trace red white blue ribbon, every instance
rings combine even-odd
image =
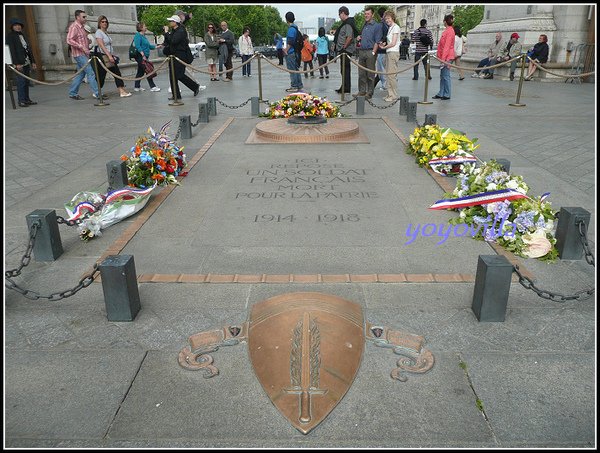
[[[525,195],[513,189],[504,189],[499,191],[485,192],[480,194],[457,198],[439,200],[434,203],[429,209],[439,210],[444,209],[454,209],[487,204],[505,201],[510,201],[523,198],[530,198]]]
[[[82,202],[75,206],[74,211],[67,210],[71,216],[66,220],[71,221],[77,219],[83,215],[84,215],[86,211],[92,213],[96,212],[97,208],[93,204],[89,202]]]
[[[452,165],[459,164],[474,163],[478,161],[473,155],[466,153],[462,155],[457,155],[453,154],[448,156],[432,159],[429,161],[429,165],[432,170],[437,173],[444,176],[448,176],[447,174],[437,168],[441,165]]]

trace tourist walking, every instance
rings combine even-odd
[[[6,44],[9,48],[12,63],[17,71],[24,76],[17,74],[16,77],[18,100],[19,107],[27,107],[38,103],[31,100],[29,96],[29,80],[22,76],[30,77],[31,69],[36,69],[36,65],[33,54],[29,43],[22,32],[24,25],[19,18],[13,18],[9,21],[11,30],[6,37]]]
[[[242,67],[242,76],[246,76],[251,77],[251,63],[244,63],[251,58],[254,53],[254,50],[251,38],[250,37],[250,30],[248,27],[244,27],[243,32],[238,41],[238,47],[241,57],[243,66]]]
[[[233,49],[235,39],[233,33],[228,28],[228,24],[226,21],[222,21],[220,25],[222,31],[219,38],[219,42],[225,45],[227,50],[226,55],[224,55],[224,65],[226,70],[228,70],[223,81],[227,82],[231,82],[233,77],[233,71],[231,70],[233,67],[232,60],[233,56],[234,48]]]
[[[367,6],[364,10],[365,23],[360,34],[361,38],[360,43],[360,48],[358,54],[358,64],[360,65],[358,71],[358,92],[353,96],[365,96],[366,99],[371,99],[374,91],[374,85],[375,73],[370,71],[376,71],[376,53],[378,45],[382,38],[381,24],[375,21],[374,16],[374,11],[371,6]]]
[[[384,13],[383,21],[384,20],[388,28],[386,39],[387,44],[383,44],[381,48],[386,50],[387,56],[386,60],[387,62],[385,71],[389,74],[386,76],[388,96],[383,99],[388,102],[392,102],[398,99],[397,86],[397,73],[399,64],[400,34],[400,28],[395,22],[395,15],[390,9]]]
[[[69,27],[67,34],[66,42],[70,46],[72,58],[75,60],[77,72],[85,66],[84,70],[74,77],[69,88],[69,98],[76,100],[83,100],[84,98],[78,94],[80,86],[84,78],[87,77],[89,87],[92,91],[94,98],[98,98],[98,87],[94,70],[88,62],[90,56],[89,41],[84,26],[87,21],[87,14],[82,10],[77,9],[74,13],[75,20]]]
[[[308,35],[305,34],[302,36],[303,40],[303,45],[301,53],[301,59],[303,63],[303,71],[305,71],[304,76],[306,78],[308,78],[308,74],[307,69],[310,68],[310,74],[311,78],[315,78],[314,71],[313,63],[314,55],[314,46],[310,41]]]
[[[354,17],[349,17],[349,9],[345,6],[341,6],[338,11],[339,18],[342,22],[336,30],[334,37],[334,49],[336,54],[346,54],[341,57],[340,69],[343,79],[343,85],[334,91],[341,94],[343,86],[344,93],[351,93],[351,64],[350,59],[356,50],[356,38],[359,34],[356,28]]]
[[[537,68],[536,63],[543,64],[547,62],[549,53],[549,47],[547,43],[548,39],[547,35],[541,34],[538,39],[538,43],[533,46],[528,53],[528,55],[531,59],[529,63],[528,73],[525,79],[527,81],[531,81],[533,76]]]
[[[181,19],[177,14],[167,18],[170,30],[164,34],[165,55],[173,55],[189,65],[194,60],[189,47],[189,42],[186,30],[181,25]],[[179,80],[197,96],[200,90],[199,84],[185,74],[185,66],[174,58],[172,62],[175,81],[170,71],[169,76],[173,100],[181,100],[181,95],[178,82]]]
[[[211,81],[219,81],[216,70],[216,65],[218,58],[218,50],[219,48],[218,37],[216,33],[215,25],[210,21],[207,26],[207,31],[204,36],[204,40],[206,45],[205,54],[206,61],[208,65],[208,68]]]
[[[324,79],[324,71],[326,78],[329,78],[329,67],[325,66],[328,60],[329,52],[329,40],[326,35],[324,27],[320,27],[318,31],[318,37],[316,41],[316,45],[317,49],[316,51],[319,67],[320,79]]]
[[[138,22],[136,25],[137,32],[134,36],[133,42],[137,52],[135,56],[135,60],[137,64],[137,70],[135,78],[140,80],[136,80],[134,83],[134,91],[138,92],[146,90],[141,87],[141,78],[146,72],[146,65],[150,57],[150,50],[155,49],[158,47],[162,47],[162,45],[158,46],[151,44],[144,34],[147,32],[147,25],[143,22]],[[152,92],[158,92],[162,89],[156,86],[154,80],[154,76],[150,77],[147,77],[147,81]]]
[[[411,40],[415,45],[415,56],[414,61],[417,62],[424,56],[422,62],[425,74],[427,76],[428,52],[433,47],[433,37],[431,31],[426,28],[427,23],[427,19],[421,19],[420,23],[420,27],[413,32]],[[418,72],[418,65],[415,65],[413,69],[414,71],[413,80],[418,80],[419,75]],[[429,80],[432,80],[431,74],[429,74]]]
[[[284,56],[283,47],[283,38],[279,33],[275,33],[274,36],[274,42],[279,62],[278,65],[283,65]]]
[[[284,49],[284,53],[286,56],[286,66],[289,71],[299,71],[300,58],[298,54],[300,47],[298,43],[302,42],[302,35],[296,25],[294,24],[295,16],[293,12],[287,12],[285,16],[286,22],[288,25],[288,29],[286,37],[286,46]],[[290,72],[290,80],[291,84],[290,88],[286,89],[286,92],[294,92],[302,90],[303,84],[301,74],[296,72]]]
[[[446,27],[442,34],[438,43],[437,52],[437,57],[440,61],[440,91],[432,98],[436,99],[447,100],[451,99],[451,82],[450,67],[448,64],[454,60],[454,51],[455,33],[453,27],[453,15],[449,14],[444,17],[444,24]]]
[[[455,43],[454,48],[455,54],[455,58],[454,62],[455,66],[460,66],[461,57],[466,51],[466,37],[462,36],[460,26],[454,26],[455,36]],[[464,73],[462,69],[458,68],[457,70],[459,75],[459,80],[464,80]]]
[[[105,15],[98,16],[98,27],[95,34],[97,45],[96,54],[110,71],[115,74],[114,80],[119,92],[120,97],[128,97],[132,94],[125,89],[124,82],[121,77],[121,73],[118,65],[119,61],[119,57],[114,53],[114,49],[112,45],[112,39],[108,34],[109,21]],[[103,65],[99,63],[97,64],[98,78],[99,88],[103,88],[107,72]]]
[[[376,70],[381,73],[386,72],[387,60],[386,53],[387,55],[386,49],[385,49],[379,45],[378,46],[376,58]],[[387,44],[387,37],[388,27],[384,19],[386,9],[383,7],[378,9],[378,13],[381,21],[381,25],[382,37],[380,44],[385,45]],[[381,81],[380,89],[385,91],[386,87],[386,78],[385,74],[379,74],[379,73],[375,75],[374,82],[374,88]]]

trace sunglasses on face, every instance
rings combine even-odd
[[[103,20],[99,22],[103,23],[108,23],[108,21],[106,20]]]

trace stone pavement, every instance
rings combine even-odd
[[[199,101],[211,96],[218,98],[217,115],[193,128],[193,138],[180,141],[193,165],[179,187],[162,189],[142,212],[103,231],[103,236],[83,244],[75,229],[59,226],[65,253],[54,262],[31,262],[15,280],[21,286],[46,295],[72,287],[99,258],[118,253],[134,255],[142,308],[133,322],[108,322],[101,283],[95,283],[62,301],[32,300],[5,289],[5,446],[9,448],[295,447],[482,448],[515,447],[592,448],[596,447],[596,311],[593,299],[560,303],[542,299],[513,280],[505,323],[479,323],[471,310],[477,256],[498,253],[486,243],[454,237],[439,246],[426,237],[406,246],[408,224],[446,223],[451,213],[426,210],[445,191],[405,153],[403,143],[416,125],[398,114],[398,104],[385,110],[365,105],[365,115],[356,115],[356,102],[342,107],[369,137],[370,144],[334,145],[245,145],[245,140],[260,119],[251,115],[250,104],[232,109],[259,93],[256,65],[251,79],[235,74],[233,83],[210,82],[205,74],[195,76],[206,89],[196,98],[182,86],[184,106],[168,106],[166,75],[157,76],[160,93],[142,92],[121,100],[109,81],[110,105],[96,108],[86,85],[79,91],[87,100],[76,102],[67,98],[67,86],[35,86],[30,93],[39,105],[13,110],[5,92],[5,270],[17,267],[27,247],[26,215],[37,209],[52,209],[65,217],[64,203],[81,190],[106,191],[106,162],[119,158],[149,126],[157,128],[171,119],[173,135],[182,114],[196,121]],[[389,374],[398,358],[391,351],[367,344],[360,369],[350,390],[328,417],[306,436],[295,430],[272,405],[254,375],[246,344],[221,348],[212,355],[221,374],[209,380],[178,365],[177,356],[191,334],[243,322],[253,304],[279,294],[309,291],[336,295],[362,305],[367,321],[423,336],[436,361],[432,370],[422,375],[410,374],[406,383],[392,380]],[[520,107],[507,106],[516,99],[517,81],[457,79],[453,73],[452,100],[418,105],[418,122],[428,113],[436,114],[439,124],[455,127],[480,140],[479,158],[509,158],[512,172],[523,176],[535,195],[550,191],[553,207],[581,207],[592,213],[588,239],[595,253],[595,84],[525,83]],[[595,285],[595,272],[584,260],[546,264],[531,260],[517,260],[545,290],[567,294]],[[337,186],[330,188],[286,187],[292,184],[251,178],[278,177],[299,162],[302,170],[319,169],[321,179],[305,184]],[[263,99],[280,100],[289,84],[289,75],[264,63]],[[330,79],[305,79],[306,90],[338,100],[339,66],[333,65]],[[414,102],[423,100],[423,81],[411,81],[412,69],[399,76],[399,93]],[[334,196],[315,199],[317,192],[369,194],[347,198]],[[383,108],[385,92],[377,90],[372,103]],[[439,77],[435,70],[427,98],[436,93]],[[336,174],[353,180],[323,182]],[[356,67],[352,67],[354,92],[357,86]]]

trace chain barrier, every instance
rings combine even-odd
[[[237,106],[231,106],[226,104],[217,98],[215,98],[216,102],[217,102],[223,106],[230,109],[235,109],[240,108],[248,104],[251,100],[251,98],[249,98],[244,102],[241,104]]]
[[[21,263],[19,267],[11,270],[5,271],[5,276],[6,278],[19,276],[22,270],[22,269],[28,265],[31,259],[31,254],[35,243],[35,239],[38,231],[41,226],[41,220],[37,220],[32,223],[30,228],[29,237],[29,241],[28,246],[25,253],[21,259]]]
[[[594,267],[595,267],[595,260],[588,243],[587,238],[587,228],[583,220],[579,220],[575,223],[578,227],[580,235],[580,241],[581,241],[587,263]]]
[[[91,285],[100,272],[98,263],[94,263],[92,272],[82,277],[75,287],[67,290],[53,293],[49,295],[42,295],[35,291],[24,289],[18,286],[13,280],[8,277],[5,277],[5,288],[14,290],[30,300],[48,299],[50,301],[57,301],[72,296],[82,289]]]
[[[557,302],[563,302],[571,300],[585,300],[591,297],[595,291],[595,287],[587,290],[578,291],[572,295],[565,295],[538,288],[532,280],[522,274],[519,270],[518,265],[513,266],[514,272],[519,276],[519,282],[524,288],[533,290],[540,297]],[[594,257],[587,241],[587,233],[585,223],[582,219],[575,222],[579,229],[580,239],[584,250],[587,263],[595,267]]]
[[[176,142],[179,137],[181,130],[181,122],[180,122],[175,136],[173,141]]]
[[[365,97],[365,101],[373,107],[377,109],[384,110],[389,108],[393,106],[397,103],[398,103],[400,99],[398,98],[397,98],[393,101],[387,105],[381,106],[379,106],[375,104],[369,99],[366,99]]]
[[[21,260],[21,264],[15,269],[5,271],[5,288],[14,290],[30,300],[37,300],[41,298],[49,299],[51,301],[56,301],[73,295],[82,289],[90,285],[94,280],[99,272],[99,264],[95,264],[91,273],[83,277],[74,288],[59,292],[56,292],[46,296],[34,291],[23,289],[11,279],[20,275],[23,268],[29,265],[31,260],[31,256],[35,243],[38,230],[41,228],[41,219],[32,223],[30,229],[28,246]]]
[[[585,300],[593,296],[595,289],[593,288],[576,292],[572,295],[567,296],[562,294],[556,293],[536,287],[533,281],[521,273],[517,265],[512,268],[519,278],[519,282],[524,288],[533,290],[539,297],[556,302],[564,302],[572,300]]]

